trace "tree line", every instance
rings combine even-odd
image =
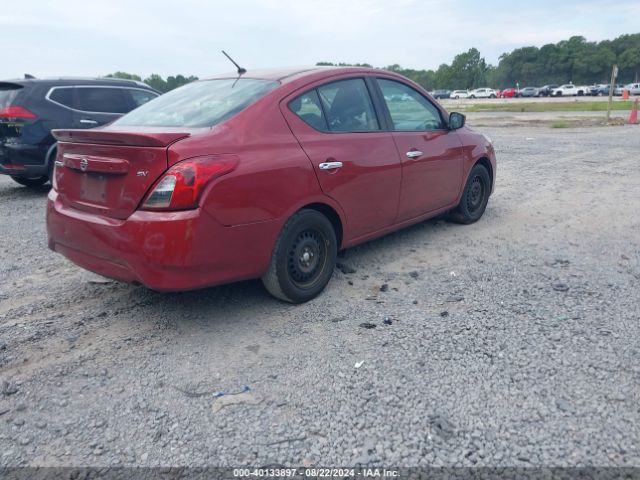
[[[604,40],[600,42],[588,42],[583,36],[575,36],[554,44],[550,43],[539,48],[534,46],[519,48],[501,55],[497,66],[488,64],[475,47],[455,56],[451,64],[442,64],[435,70],[421,70],[407,69],[395,64],[383,68],[407,76],[427,89],[461,89],[485,87],[502,88],[520,86],[541,86],[547,84],[560,84],[571,82],[578,84],[609,83],[613,64],[617,64],[619,68],[617,83],[636,82],[640,74],[640,33],[623,35],[613,40]],[[330,62],[318,62],[317,65],[335,65]],[[367,64],[353,64],[357,66],[371,66]]]
[[[198,77],[194,76],[185,77],[184,75],[168,76],[166,80],[161,76],[157,74],[152,74],[143,80],[139,75],[119,71],[105,76],[108,78],[117,78],[129,80],[141,81],[153,88],[163,93],[165,93],[169,91],[198,79]]]
[[[561,84],[569,82],[580,84],[609,83],[612,65],[617,64],[619,68],[617,83],[627,83],[637,81],[640,74],[640,33],[622,35],[612,40],[605,40],[598,42],[588,42],[583,36],[574,36],[567,40],[544,45],[540,48],[533,46],[519,48],[501,55],[496,66],[487,63],[477,48],[472,48],[455,56],[450,64],[442,64],[435,70],[420,70],[404,68],[397,64],[387,66],[383,69],[397,72],[413,80],[429,90],[438,89],[466,89],[484,87],[502,88],[520,86],[541,86],[547,84]],[[142,81],[163,93],[198,79],[194,76],[186,77],[182,75],[170,76],[165,80],[159,74],[153,74],[143,80],[140,76],[123,72],[116,72],[107,76]],[[373,67],[367,63],[343,63],[319,62],[315,65]]]

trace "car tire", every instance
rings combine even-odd
[[[491,98],[496,98],[496,96],[492,94],[488,97]]]
[[[472,169],[469,175],[459,204],[453,212],[449,216],[452,221],[463,224],[470,224],[475,222],[481,218],[486,208],[491,191],[491,179],[488,171],[486,167],[477,163]]]
[[[315,210],[303,209],[292,216],[284,226],[275,245],[267,272],[262,277],[262,282],[268,292],[275,297],[281,300],[292,303],[303,303],[312,299],[322,292],[332,276],[337,257],[337,238],[333,225],[326,216]]]
[[[19,184],[28,187],[38,187],[44,185],[48,180],[49,182],[49,177],[45,175],[46,176],[32,177],[33,178],[26,177],[10,176],[14,181]]]
[[[475,99],[476,98],[475,95],[470,95],[469,99],[470,98],[471,99]]]

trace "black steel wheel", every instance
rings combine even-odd
[[[451,213],[450,218],[457,223],[469,224],[475,222],[481,218],[486,208],[491,191],[491,180],[490,175],[486,167],[480,164],[476,164],[472,169],[469,175],[459,204],[455,210]]]
[[[335,266],[337,255],[337,240],[333,226],[327,217],[318,211],[304,208],[291,217],[284,226],[276,243],[268,270],[262,277],[262,281],[266,289],[275,297],[291,303],[303,303],[317,296],[325,288],[331,277]]]

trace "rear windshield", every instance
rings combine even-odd
[[[219,79],[194,82],[169,92],[149,102],[134,110],[117,121],[112,125],[125,126],[200,127],[206,127],[215,125],[228,119],[259,99],[279,85],[276,81],[253,79]]]
[[[12,104],[19,91],[23,87],[15,86],[0,85],[0,108],[4,108]]]

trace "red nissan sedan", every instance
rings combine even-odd
[[[446,212],[458,223],[473,223],[483,215],[495,182],[496,158],[490,139],[466,127],[463,114],[446,112],[422,87],[397,74],[373,69],[316,67],[308,69],[268,71],[217,77],[188,84],[149,102],[106,127],[86,130],[57,130],[58,149],[52,189],[48,197],[47,222],[50,248],[86,269],[117,280],[141,284],[158,291],[190,290],[246,279],[261,278],[267,290],[277,298],[294,303],[309,301],[321,292],[332,276],[338,251]]]

